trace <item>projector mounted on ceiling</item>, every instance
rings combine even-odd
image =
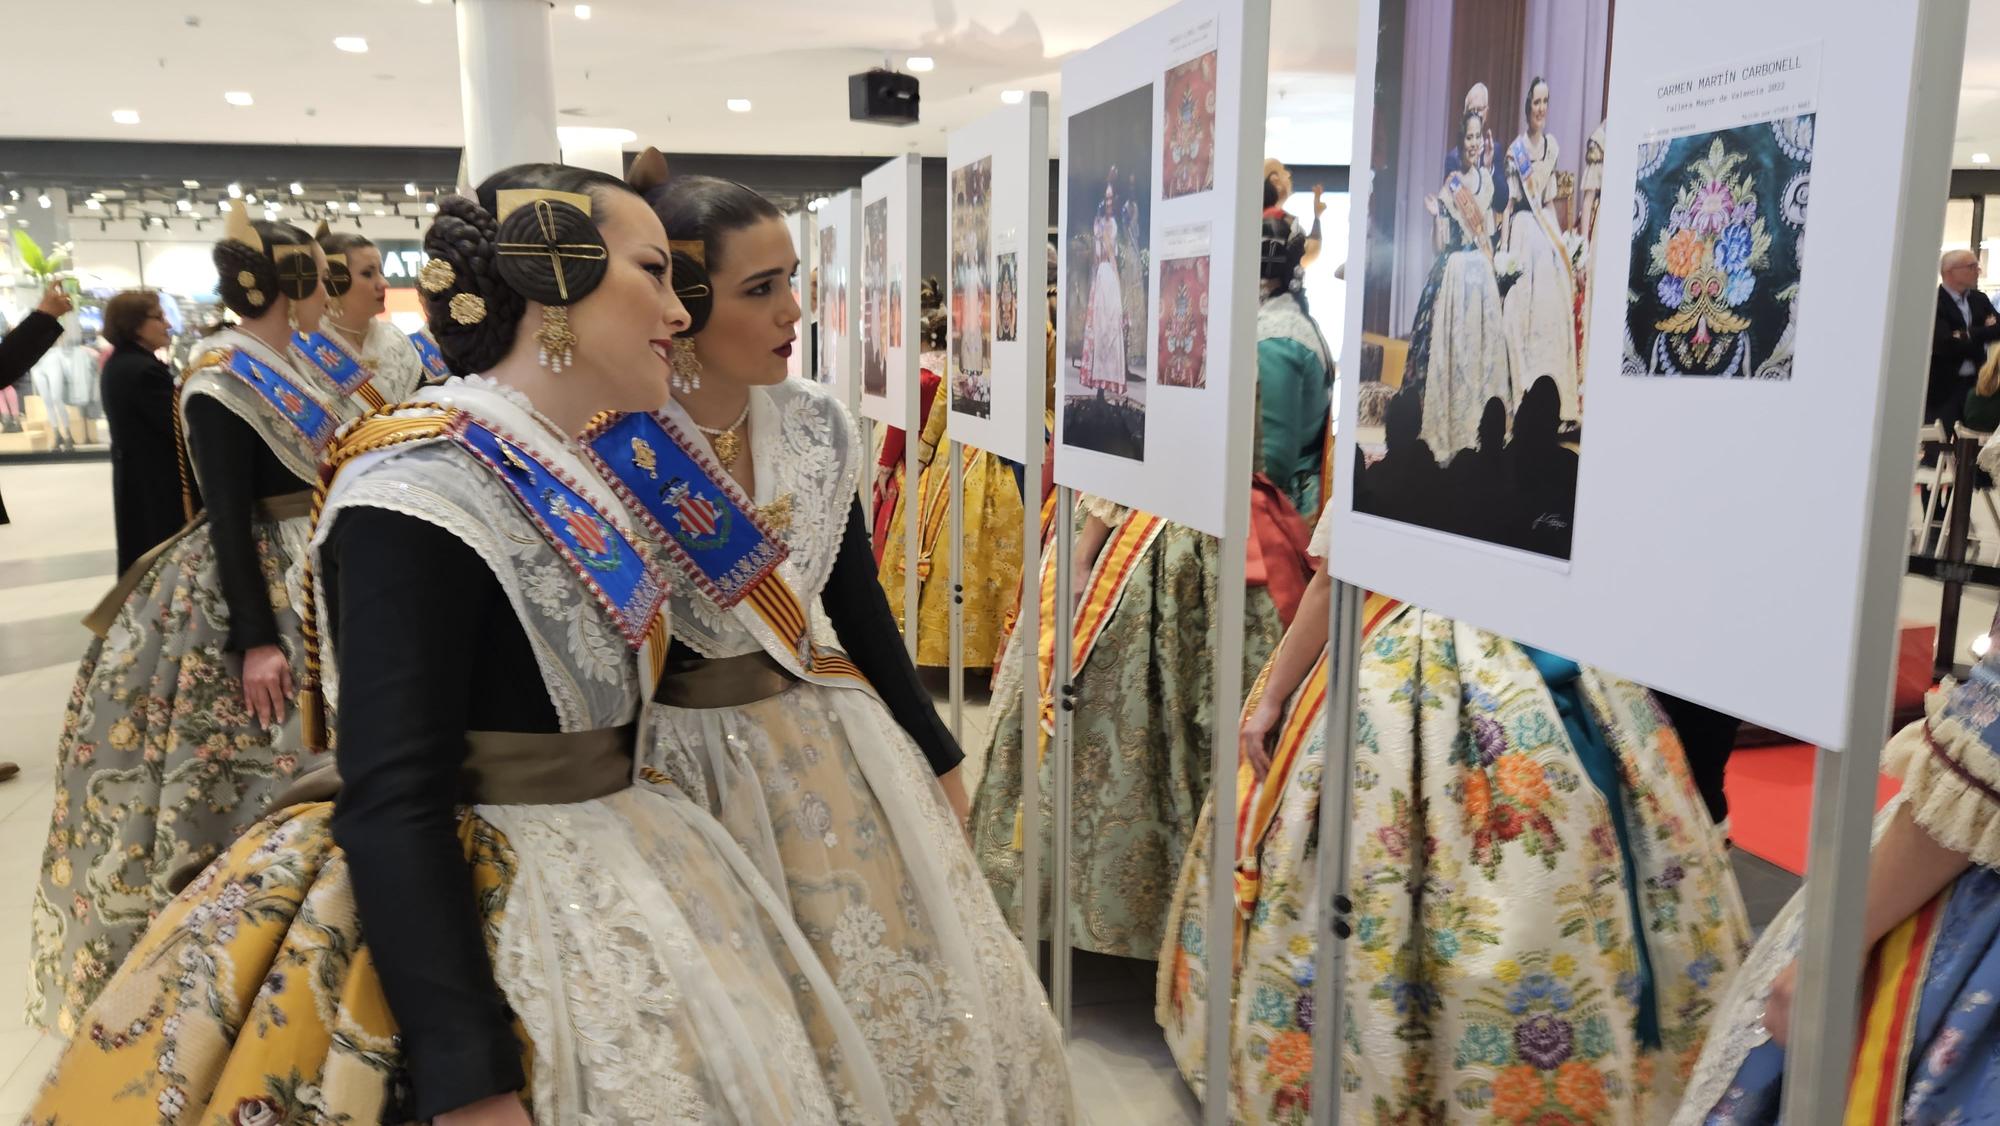
[[[850,120],[901,126],[916,124],[919,119],[919,83],[916,77],[886,69],[879,68],[849,77]]]

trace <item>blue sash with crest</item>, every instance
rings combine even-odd
[[[337,427],[339,420],[276,368],[241,348],[234,348],[225,366],[227,370],[252,387],[284,420],[295,428],[316,451],[322,451]]]
[[[787,557],[789,549],[770,532],[720,470],[691,448],[674,429],[646,412],[611,417],[591,427],[583,437],[616,488],[701,591],[721,609],[732,609]]]
[[[325,334],[300,332],[293,335],[293,349],[321,371],[344,395],[353,395],[372,379],[372,374],[346,347]]]
[[[636,647],[642,643],[668,593],[667,585],[625,536],[564,478],[520,444],[508,440],[464,412],[456,412],[449,430],[451,437],[487,466],[510,491],[556,550],[595,593],[601,605],[613,616],[628,643]]]
[[[420,358],[427,374],[428,381],[432,383],[441,382],[450,377],[452,373],[438,345],[427,330],[421,329],[408,335]]]

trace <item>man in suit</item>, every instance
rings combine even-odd
[[[2000,317],[1991,301],[1977,287],[1980,272],[1977,256],[1968,249],[1945,252],[1939,266],[1941,279],[1927,385],[1925,421],[1956,425],[1963,412],[1966,398],[1990,345],[2000,340]]]

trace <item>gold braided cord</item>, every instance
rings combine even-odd
[[[320,643],[317,619],[312,543],[317,534],[330,487],[342,467],[356,457],[390,447],[442,435],[448,424],[448,416],[435,414],[413,417],[394,417],[392,413],[404,405],[397,402],[372,409],[336,434],[326,449],[313,490],[308,542],[302,573],[302,636],[305,652],[305,677],[298,694],[303,742],[311,753],[322,753],[328,748],[327,719],[322,689]]]
[[[220,366],[226,362],[228,354],[220,350],[211,350],[204,353],[183,371],[181,378],[175,384],[171,405],[172,426],[176,452],[176,468],[179,476],[185,521],[192,521],[196,513],[195,496],[196,485],[191,460],[191,454],[186,439],[181,403],[184,384],[197,372],[210,366]]]

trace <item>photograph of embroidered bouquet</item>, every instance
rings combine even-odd
[[[1649,143],[1640,149],[1635,208],[1627,345],[1622,369],[1627,375],[1791,379],[1815,119],[1813,114]]]

